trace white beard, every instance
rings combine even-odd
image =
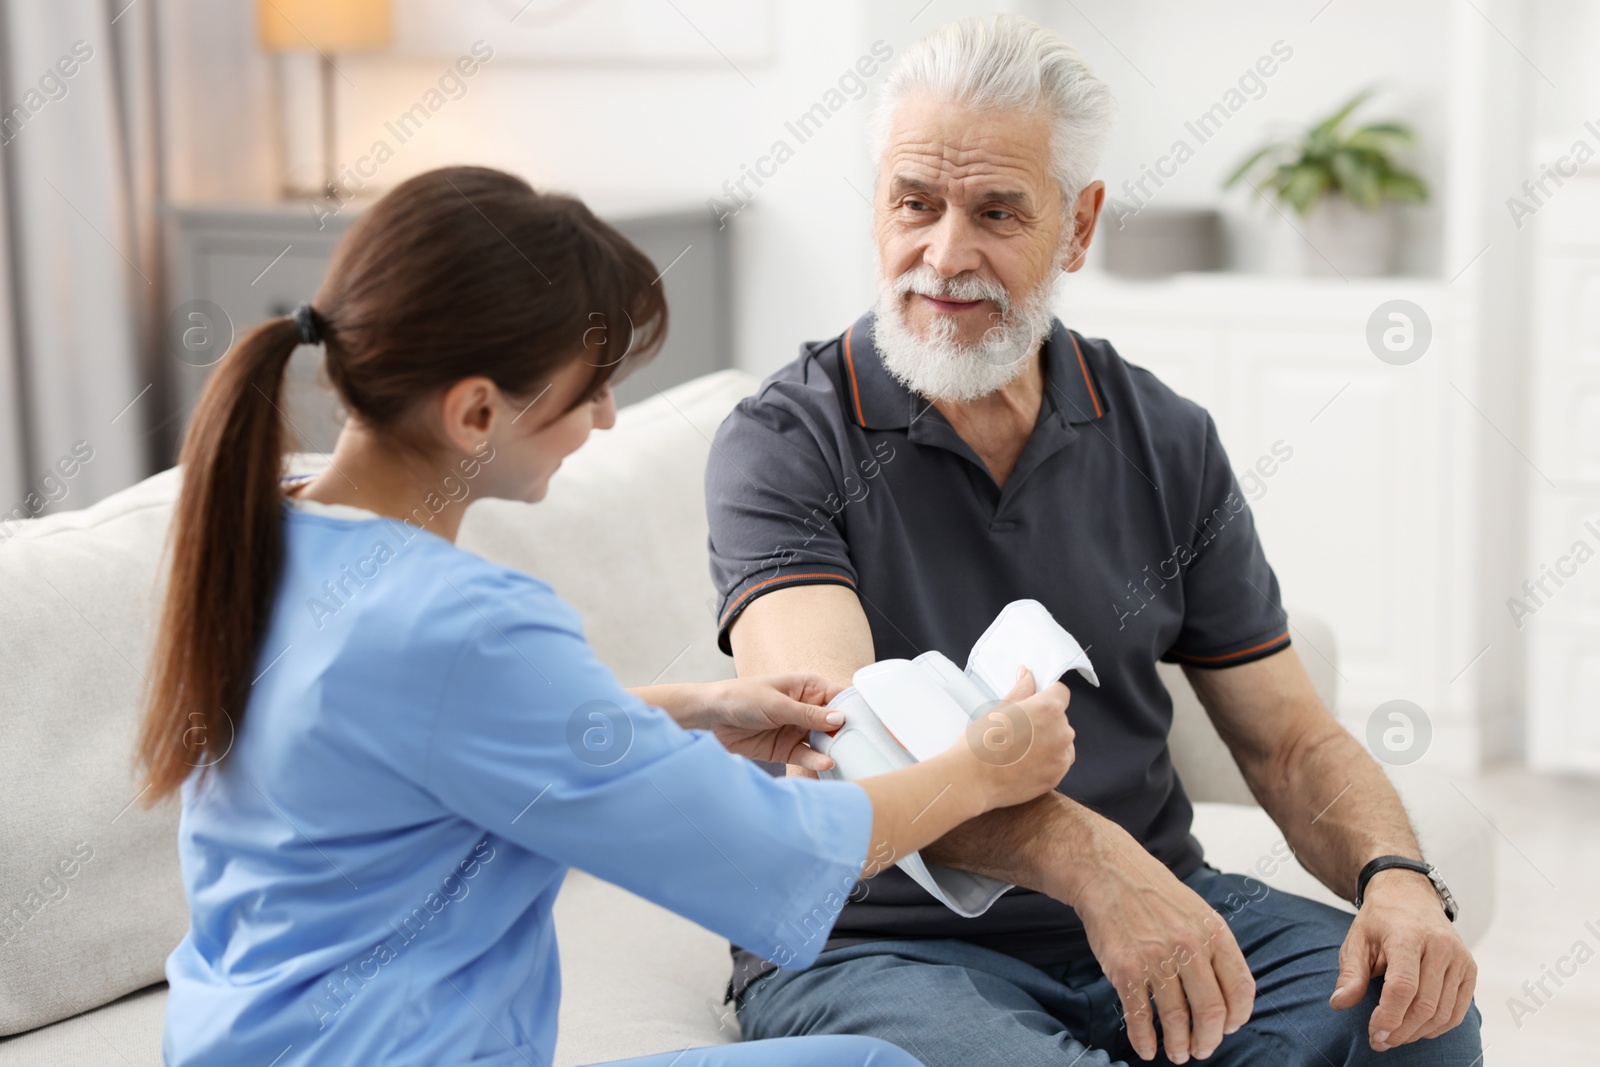
[[[933,401],[968,402],[990,395],[1017,379],[1028,369],[1030,357],[1053,326],[1052,293],[1061,273],[1059,269],[1015,305],[1000,284],[969,274],[941,280],[927,264],[921,264],[892,280],[881,277],[872,338],[886,370],[905,387]],[[959,340],[953,320],[935,318],[931,337],[918,337],[905,318],[905,295],[911,293],[957,300],[989,299],[999,307],[999,320],[973,345]]]

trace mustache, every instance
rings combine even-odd
[[[892,291],[897,295],[902,296],[913,293],[930,297],[962,301],[987,300],[996,304],[1002,316],[1010,311],[1011,301],[1008,291],[997,282],[972,272],[966,272],[950,278],[942,278],[924,264],[904,272],[892,282]]]

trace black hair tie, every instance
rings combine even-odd
[[[321,336],[316,319],[316,315],[310,302],[303,302],[295,310],[292,316],[298,328],[300,340],[302,344],[315,346],[321,343]]]

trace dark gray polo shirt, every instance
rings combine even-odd
[[[1276,581],[1209,414],[1142,369],[1126,363],[1106,340],[1085,338],[1057,323],[1043,350],[1048,385],[1036,425],[1003,489],[936,408],[892,379],[873,348],[870,314],[835,339],[812,343],[734,409],[716,434],[706,476],[711,570],[720,597],[719,644],[728,652],[728,628],[754,599],[777,588],[835,582],[857,591],[870,624],[876,658],[910,658],[934,648],[963,665],[972,644],[1007,602],[1037,598],[1086,649],[1103,684],[1096,689],[1072,675],[1068,715],[1075,729],[1077,760],[1059,790],[1123,827],[1182,879],[1200,866],[1203,853],[1190,831],[1192,809],[1168,755],[1171,701],[1155,670],[1158,659],[1211,668],[1242,664],[1278,652],[1290,643]],[[854,888],[826,947],[890,938],[961,938],[1037,964],[1073,958],[1089,951],[1074,910],[1030,889],[1013,889],[975,920],[957,917],[894,867]],[[735,995],[770,964],[736,949]]]

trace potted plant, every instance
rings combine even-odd
[[[1424,202],[1429,192],[1421,177],[1394,164],[1389,151],[1414,140],[1412,129],[1395,121],[1374,122],[1346,132],[1346,120],[1372,95],[1372,88],[1361,91],[1332,114],[1309,128],[1297,141],[1273,141],[1254,152],[1224,182],[1225,189],[1245,180],[1259,197],[1269,193],[1305,220],[1306,258],[1311,273],[1371,276],[1386,273],[1393,256],[1395,222],[1393,207],[1396,201]]]

